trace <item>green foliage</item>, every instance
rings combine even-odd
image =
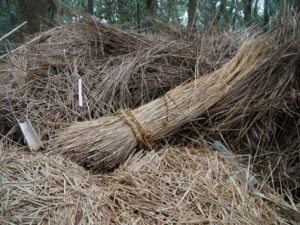
[[[184,14],[188,13],[187,12],[187,1],[181,0],[161,0],[160,2],[159,0],[159,5],[157,17],[159,17],[157,19],[162,21],[165,22],[176,24],[182,24],[186,23],[187,18],[183,18],[188,16]]]

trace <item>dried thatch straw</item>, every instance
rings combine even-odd
[[[16,152],[0,152],[1,171],[0,176],[1,185],[0,190],[0,224],[141,224],[202,224],[206,223],[217,224],[289,224],[294,224],[292,218],[282,217],[277,210],[279,206],[287,212],[297,215],[298,211],[282,202],[275,203],[267,200],[270,196],[277,196],[266,186],[257,190],[240,180],[240,175],[226,159],[208,149],[167,148],[156,153],[138,154],[131,158],[120,168],[111,174],[93,177],[73,163],[58,157],[35,154],[16,154]],[[256,195],[257,191],[264,192],[265,197],[261,198],[262,194]]]
[[[95,221],[94,208],[99,204],[98,201],[101,197],[101,193],[96,193],[98,180],[82,168],[75,164],[65,160],[60,157],[49,157],[45,155],[35,154],[27,154],[14,151],[6,151],[0,150],[0,209],[0,224],[79,224],[81,218],[84,212],[86,224],[92,224],[88,221]]]
[[[43,141],[49,140],[58,129],[67,126],[72,122],[96,119],[102,116],[110,115],[121,108],[135,108],[152,100],[162,95],[167,91],[183,83],[215,70],[231,58],[240,44],[245,35],[241,32],[231,33],[224,33],[213,36],[206,34],[190,40],[184,37],[180,38],[164,34],[154,36],[123,31],[102,23],[91,17],[85,16],[77,22],[55,28],[42,34],[39,40],[24,47],[10,56],[10,64],[1,75],[0,88],[4,90],[0,92],[0,121],[2,125],[0,131],[3,139],[10,144],[20,143],[20,136],[15,128],[16,119],[22,120],[26,116],[30,117]],[[77,81],[80,76],[83,81],[84,107],[78,107],[77,86]]]
[[[12,54],[10,64],[1,67],[0,94],[0,138],[6,146],[23,144],[16,122],[17,119],[22,120],[26,115],[32,121],[43,141],[49,141],[61,129],[73,122],[97,119],[102,116],[111,115],[120,109],[133,109],[164,95],[168,91],[176,86],[214,71],[231,58],[247,35],[241,32],[233,33],[208,33],[193,37],[173,27],[168,27],[167,34],[153,36],[122,31],[100,22],[93,18],[84,16],[80,21],[73,24],[61,26],[42,34],[41,39]],[[300,180],[298,176],[300,172],[299,103],[299,67],[296,63],[299,51],[299,18],[290,15],[283,20],[283,25],[276,31],[269,35],[266,45],[271,49],[264,59],[254,67],[248,78],[235,84],[233,89],[226,94],[203,114],[178,129],[169,138],[178,143],[199,135],[204,136],[209,140],[223,139],[230,148],[241,154],[253,154],[251,160],[254,167],[263,177],[268,176],[270,181],[280,190],[284,188],[299,195]],[[77,98],[77,77],[83,78],[84,107],[79,108]],[[171,107],[173,102],[169,98]],[[166,110],[165,106],[159,110]]]
[[[168,92],[161,98],[157,99],[134,110],[120,110],[119,115],[101,118],[97,120],[78,123],[74,124],[59,135],[54,143],[60,153],[68,154],[73,159],[80,164],[97,171],[114,168],[131,154],[139,143],[146,146],[150,146],[154,140],[159,139],[165,135],[200,117],[214,116],[219,114],[226,109],[231,113],[226,115],[227,117],[219,122],[219,126],[232,127],[236,124],[247,123],[241,131],[246,133],[252,124],[263,116],[271,108],[276,108],[282,99],[293,89],[297,88],[298,82],[295,71],[300,60],[298,44],[292,39],[282,35],[281,30],[249,41],[244,44],[233,59],[211,75],[205,76],[187,84],[178,87]],[[242,120],[253,117],[253,115],[257,116],[252,122],[248,120]]]

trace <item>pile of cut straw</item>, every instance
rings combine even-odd
[[[158,152],[141,153],[132,157],[120,168],[111,174],[94,176],[87,172],[73,163],[60,157],[56,157],[38,154],[28,154],[0,151],[0,163],[5,166],[0,168],[0,220],[1,224],[113,224],[171,224],[175,223],[192,224],[210,223],[217,224],[282,224],[293,223],[298,212],[285,203],[275,203],[266,199],[273,194],[267,186],[260,186],[259,191],[265,194],[257,194],[257,190],[240,180],[240,172],[234,170],[231,164],[221,156],[207,148],[198,149],[176,148],[167,147]],[[293,215],[294,217],[282,217],[281,213],[283,209]]]
[[[114,168],[121,163],[134,151],[138,144],[150,147],[153,141],[160,139],[164,136],[178,132],[181,127],[196,120],[200,121],[207,120],[209,124],[203,123],[199,131],[206,132],[217,127],[217,131],[225,135],[230,131],[236,128],[240,140],[259,141],[258,145],[266,146],[272,136],[272,132],[276,132],[277,128],[269,127],[270,123],[274,126],[279,119],[282,113],[290,112],[290,116],[297,116],[297,108],[298,95],[293,94],[298,88],[300,79],[298,73],[300,58],[298,43],[294,39],[289,37],[290,33],[295,31],[293,26],[284,33],[281,29],[253,39],[243,44],[234,58],[212,74],[201,77],[189,83],[180,86],[168,92],[162,97],[152,101],[134,110],[120,110],[118,115],[105,117],[95,120],[76,123],[69,127],[63,132],[59,134],[56,140],[52,144],[59,153],[67,154],[78,163],[95,171],[102,171]],[[267,127],[260,126],[268,135],[263,139],[260,135],[249,138],[259,125],[268,119]],[[235,131],[229,134],[234,135]]]
[[[206,34],[188,41],[186,37],[178,38],[165,34],[154,36],[123,31],[98,21],[91,17],[85,16],[78,22],[64,25],[42,33],[37,41],[25,46],[20,50],[11,55],[8,67],[1,75],[0,88],[4,90],[0,94],[0,121],[3,125],[0,130],[4,143],[15,144],[20,143],[19,134],[15,126],[16,119],[23,120],[27,115],[35,125],[43,141],[49,140],[58,129],[68,126],[72,122],[89,120],[112,114],[121,108],[134,108],[144,104],[162,95],[167,91],[183,83],[215,70],[231,58],[245,36],[242,32],[220,34],[213,36]],[[83,107],[79,107],[78,100],[78,78],[83,80]]]
[[[198,35],[190,35],[175,27],[167,25],[159,34],[153,35],[123,31],[101,22],[95,18],[81,14],[76,21],[66,25],[60,26],[38,35],[31,44],[26,44],[1,61],[0,79],[0,144],[9,149],[24,146],[24,140],[20,132],[17,122],[29,118],[45,145],[55,154],[62,153],[87,168],[97,172],[109,169],[114,169],[142,147],[160,149],[163,142],[188,146],[203,140],[222,140],[234,153],[249,156],[250,164],[261,180],[265,180],[276,190],[292,201],[299,202],[300,172],[299,104],[300,100],[300,30],[299,15],[290,14],[268,33],[250,36],[248,31],[213,33],[203,31]],[[83,107],[79,106],[78,97],[78,78],[83,80]],[[47,161],[47,156],[30,154],[30,160],[46,160],[44,164],[62,167]],[[79,181],[87,191],[92,193],[97,187],[89,182]],[[86,172],[77,166],[71,177],[80,176],[84,181]],[[49,157],[55,163],[54,159],[73,168],[74,163],[60,159],[61,155]],[[52,212],[52,208],[48,211],[38,211],[40,219]],[[16,171],[23,171],[30,163],[23,154],[22,160],[28,162]],[[123,171],[130,173],[122,166],[112,175],[116,177]],[[48,188],[38,189],[32,184],[30,193]],[[6,196],[7,205],[15,203],[10,200],[10,196]],[[23,216],[30,219],[35,216],[31,214]],[[51,200],[43,197],[38,202]],[[94,216],[96,221],[107,221]],[[124,206],[121,200],[115,205]],[[142,156],[138,154],[137,158],[142,162]],[[6,170],[11,167],[4,166],[0,169]],[[76,210],[68,212],[74,216]],[[175,217],[178,222],[188,218],[183,219]],[[49,176],[60,172],[52,171]],[[89,191],[89,184],[94,187]],[[53,221],[60,221],[56,216]],[[128,221],[121,216],[120,220]],[[3,177],[12,175],[8,173]]]

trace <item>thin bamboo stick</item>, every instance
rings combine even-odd
[[[21,28],[28,23],[27,22],[26,20],[25,22],[24,22],[12,30],[8,33],[2,37],[0,38],[0,42],[7,38],[12,34]]]

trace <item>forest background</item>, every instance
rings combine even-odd
[[[204,27],[213,27],[221,31],[228,30],[234,30],[253,26],[269,30],[272,19],[277,17],[283,12],[286,7],[300,12],[300,0],[0,0],[0,37],[6,34],[24,21],[29,22],[23,27],[0,44],[1,53],[7,50],[8,44],[12,47],[22,41],[24,37],[49,28],[62,23],[66,23],[73,19],[71,10],[68,10],[68,7],[94,15],[102,21],[118,27],[125,30],[149,31],[149,28],[154,26],[154,21],[158,21],[184,27],[191,28],[196,31]]]

